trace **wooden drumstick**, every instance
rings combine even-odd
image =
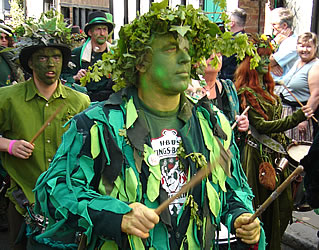
[[[198,184],[201,180],[210,174],[212,170],[212,167],[210,163],[208,163],[206,167],[201,168],[201,170],[197,172],[195,176],[193,176],[187,184],[183,185],[181,189],[174,195],[162,203],[155,209],[155,213],[159,215],[176,199]]]
[[[245,115],[248,111],[250,107],[251,106],[247,106],[245,110],[243,111],[241,115]],[[231,128],[232,128],[232,130],[236,127],[237,123],[237,121],[235,121]]]
[[[57,109],[45,122],[42,126],[33,137],[29,142],[32,144],[37,138],[45,129],[48,125],[56,116],[62,109],[64,105],[64,103],[62,103]]]
[[[281,194],[284,189],[286,189],[289,184],[302,172],[304,168],[300,165],[301,166],[298,166],[278,188],[272,192],[272,193],[267,199],[256,211],[249,219],[249,223],[251,223],[264,212],[269,205]]]
[[[222,145],[219,156],[212,164],[208,162],[207,167],[204,167],[200,169],[190,180],[187,184],[183,185],[181,189],[173,196],[166,200],[155,209],[156,214],[160,215],[172,202],[183,194],[187,192],[192,188],[197,185],[200,181],[211,173],[213,169],[217,164],[224,165],[228,164],[230,157],[230,156],[224,148]]]
[[[304,106],[298,99],[288,88],[284,83],[283,81],[279,81],[278,83],[284,87],[289,93],[297,102],[302,108]],[[311,117],[317,124],[318,122],[318,121],[314,116],[313,114]]]

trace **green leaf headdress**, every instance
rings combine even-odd
[[[99,81],[103,75],[107,75],[111,74],[113,80],[117,83],[112,87],[116,91],[126,86],[127,84],[136,85],[138,74],[136,66],[140,65],[149,49],[154,35],[171,33],[180,35],[188,39],[190,46],[189,52],[192,61],[192,65],[198,64],[198,62],[202,62],[214,52],[221,52],[227,56],[237,53],[239,58],[244,58],[245,54],[253,55],[256,49],[248,43],[246,34],[234,38],[230,32],[222,33],[217,24],[212,22],[204,15],[200,9],[194,9],[192,5],[182,6],[178,6],[174,9],[168,8],[168,0],[165,0],[159,3],[153,3],[148,13],[137,18],[130,23],[121,27],[117,44],[113,49],[113,53],[106,53],[102,56],[102,60],[98,61],[93,67],[89,68],[91,71],[80,81],[84,84],[92,79]],[[192,78],[198,79],[195,68],[192,67]]]
[[[71,51],[69,47],[72,43],[71,34],[71,28],[67,27],[62,14],[53,10],[49,11],[41,14],[40,18],[36,21],[34,18],[30,18],[24,23],[16,28],[14,32],[17,36],[19,41],[17,44],[15,51],[18,56],[19,56],[20,62],[23,68],[30,73],[32,72],[28,65],[28,61],[33,52],[39,48],[44,47],[54,47],[60,49],[63,55],[63,63],[65,67],[70,59]]]

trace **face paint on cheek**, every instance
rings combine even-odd
[[[62,54],[59,49],[51,48],[43,48],[45,49],[41,49],[37,52],[32,55],[32,61],[31,61],[33,72],[36,78],[46,85],[51,85],[55,83],[59,78],[62,70],[62,65],[63,59]],[[43,57],[47,57],[47,61],[43,60],[45,61],[40,60],[41,55]]]

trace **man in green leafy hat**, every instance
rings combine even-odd
[[[0,141],[1,161],[10,178],[10,186],[7,192],[10,202],[8,213],[11,249],[26,249],[24,218],[29,224],[38,223],[32,213],[32,208],[35,198],[32,191],[40,174],[47,170],[60,143],[62,134],[66,131],[68,126],[63,125],[76,114],[87,108],[90,103],[88,96],[64,86],[59,79],[62,68],[68,61],[71,51],[62,41],[67,41],[68,30],[63,22],[63,18],[56,13],[43,13],[39,21],[32,23],[28,22],[17,29],[22,37],[18,45],[21,50],[19,57],[21,65],[28,73],[32,74],[32,78],[25,82],[1,88],[0,95],[0,132],[1,136]],[[50,122],[45,130],[31,144],[31,139],[35,136],[45,122],[59,107],[63,107],[55,118]],[[53,26],[57,27],[54,31],[45,28]],[[57,34],[60,27],[65,35]]]
[[[63,135],[63,141],[57,152],[50,168],[39,177],[35,190],[37,199],[35,210],[47,219],[49,225],[44,225],[44,233],[33,233],[34,244],[83,249],[209,249],[218,247],[218,234],[220,221],[245,244],[255,245],[260,240],[259,248],[264,249],[264,238],[258,220],[248,221],[253,211],[251,202],[252,194],[240,165],[238,152],[229,123],[224,115],[206,99],[195,105],[185,97],[184,93],[190,82],[191,66],[210,54],[213,48],[211,44],[220,32],[217,25],[211,22],[191,6],[180,6],[174,10],[167,8],[168,1],[153,4],[149,12],[122,27],[119,34],[118,46],[114,48],[114,54],[109,54],[100,65],[100,72],[111,72],[117,83],[118,92],[111,95],[109,99],[86,110],[72,119],[69,130]],[[164,201],[175,194],[202,168],[207,168],[207,162],[216,163],[221,151],[230,149],[234,152],[230,164],[216,164],[210,175],[202,179],[200,183],[169,204],[160,214],[155,211]],[[65,235],[69,236],[67,242]]]
[[[72,52],[71,60],[68,65],[65,71],[63,72],[61,77],[69,83],[79,84],[82,77],[86,75],[87,69],[98,61],[102,59],[102,54],[111,50],[111,45],[108,41],[108,38],[111,34],[114,28],[114,24],[112,22],[112,14],[100,11],[96,11],[89,14],[88,18],[88,22],[85,27],[84,31],[88,38],[82,46],[75,48]],[[113,91],[112,90],[113,81],[111,80],[110,76],[105,76],[98,82],[91,81],[86,84],[87,92],[90,97],[91,101],[99,101],[106,100]]]

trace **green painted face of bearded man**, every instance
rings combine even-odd
[[[33,70],[33,74],[34,78],[47,85],[51,85],[57,82],[60,76],[62,68],[63,60],[62,52],[59,49],[51,47],[45,47],[47,48],[42,48],[33,53],[31,58],[28,63],[29,63],[29,67]]]

